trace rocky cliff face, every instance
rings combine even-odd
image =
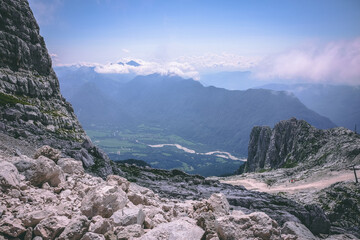
[[[27,1],[23,0],[2,0],[0,7],[0,131],[16,138],[24,139],[35,146],[40,146],[46,144],[62,150],[64,154],[82,161],[86,167],[96,168],[98,174],[104,176],[112,172],[109,158],[93,145],[78,122],[71,105],[61,96],[58,80],[51,66],[51,59],[47,51],[44,40],[40,35],[38,26]]]
[[[279,122],[273,129],[266,127],[254,127],[251,133],[248,151],[248,159],[246,164],[240,168],[240,172],[252,172],[270,169],[300,167],[310,168],[324,166],[331,166],[341,168],[345,168],[352,164],[360,164],[360,136],[350,130],[343,128],[336,128],[328,130],[320,130],[313,127],[305,121],[292,118],[292,119]]]

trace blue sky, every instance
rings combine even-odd
[[[177,0],[168,1],[143,0],[28,0],[38,21],[50,53],[56,54],[55,64],[67,64],[81,62],[94,62],[104,64],[108,62],[113,62],[125,57],[160,62],[167,62],[192,56],[220,55],[267,59],[271,56],[275,56],[300,49],[307,51],[323,52],[328,45],[340,43],[344,50],[344,44],[356,44],[360,36],[360,0],[278,0],[274,1],[258,0],[245,1],[239,0],[215,1]]]

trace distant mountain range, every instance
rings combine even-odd
[[[262,81],[253,77],[251,72],[233,71],[235,72],[222,72],[207,74],[203,74],[200,81],[206,86],[214,86],[234,90],[245,90],[251,88],[257,88],[269,89],[279,91],[287,91],[292,93],[303,103],[310,109],[315,111],[320,114],[327,117],[339,126],[345,127],[351,130],[354,130],[355,125],[360,126],[360,86],[349,86],[320,84],[289,84],[269,83],[269,81]],[[271,82],[285,82],[281,79],[276,79]]]
[[[360,127],[360,86],[342,86],[318,84],[294,84],[290,85],[280,84],[269,84],[262,86],[262,88],[275,90],[292,92],[302,102],[309,108],[324,116],[326,116],[333,121],[336,125],[345,127],[351,130],[354,130],[356,124],[359,129]]]
[[[146,76],[139,76],[132,80],[127,82],[116,81],[102,78],[98,81],[94,79],[84,80],[79,84],[72,84],[77,79],[72,79],[75,75],[59,75],[60,81],[64,96],[72,103],[81,123],[85,128],[93,126],[122,126],[130,128],[143,124],[159,127],[169,134],[175,134],[187,140],[205,145],[210,150],[217,150],[226,151],[239,156],[247,156],[247,148],[250,132],[254,125],[273,125],[280,120],[295,117],[305,120],[319,128],[330,128],[336,125],[328,119],[305,107],[295,96],[286,92],[260,89],[252,89],[245,91],[231,91],[214,87],[205,87],[197,81],[175,77],[163,76],[155,74]],[[70,87],[72,91],[66,92]]]

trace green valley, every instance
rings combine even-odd
[[[200,153],[210,152],[214,150],[209,148],[202,144],[195,143],[184,139],[179,136],[172,134],[167,134],[166,131],[160,128],[142,124],[132,129],[109,128],[93,126],[85,130],[96,145],[103,149],[113,161],[132,159],[144,160],[154,168],[171,169],[179,169],[192,174],[199,174],[205,176],[220,175],[233,173],[244,161],[230,159],[225,155],[218,153],[205,155]],[[154,147],[148,145],[167,144],[173,144],[175,143],[183,147],[196,151],[196,153],[187,152],[174,146]]]

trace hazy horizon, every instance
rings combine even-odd
[[[285,82],[328,83],[334,84],[360,85],[360,29],[357,25],[360,21],[360,1],[354,1],[258,1],[147,1],[81,0],[77,1],[61,0],[29,0],[30,4],[39,23],[41,31],[53,60],[53,66],[81,65],[96,66],[96,71],[102,73],[133,73],[141,75],[154,73],[178,75],[187,78],[200,79],[202,74],[225,71],[251,71],[254,78],[270,82],[275,79]],[[139,68],[116,63],[132,60],[142,63]]]

